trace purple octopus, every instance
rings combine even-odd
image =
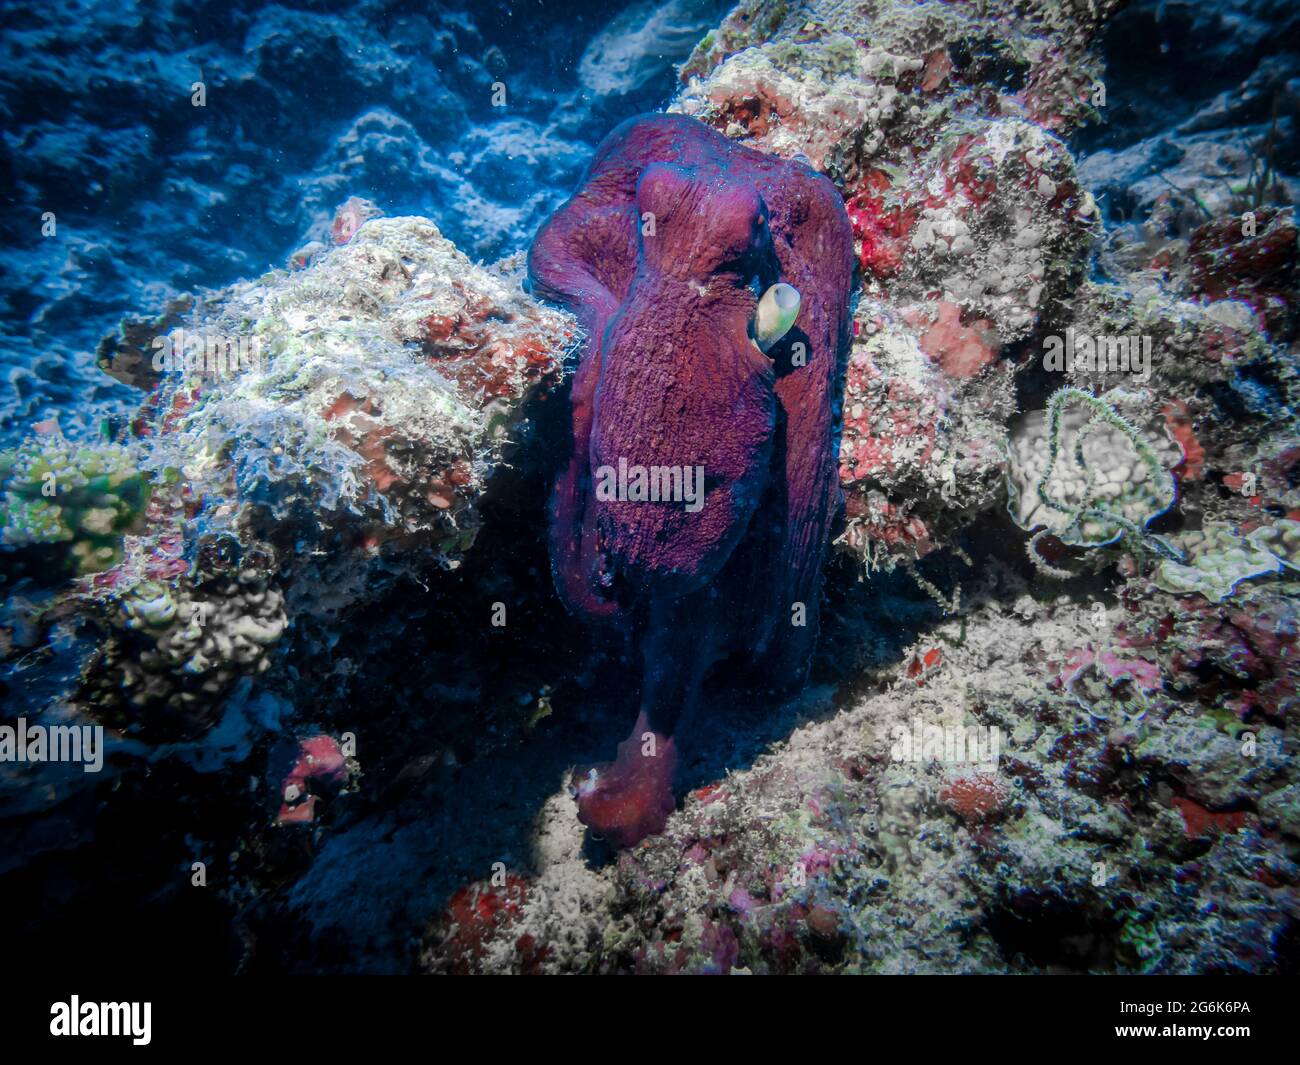
[[[841,198],[831,182],[805,165],[749,150],[688,116],[654,115],[627,120],[604,139],[577,193],[541,228],[529,255],[535,293],[567,307],[587,334],[571,389],[572,449],[554,487],[548,527],[555,586],[570,609],[586,617],[618,623],[637,639],[643,664],[639,718],[613,763],[574,774],[580,818],[593,832],[623,847],[661,830],[673,808],[674,726],[697,699],[706,671],[727,655],[743,655],[764,689],[787,688],[802,681],[817,634],[822,562],[840,503],[837,469],[837,387],[848,340],[854,240]]]

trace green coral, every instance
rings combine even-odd
[[[1199,593],[1211,601],[1220,601],[1229,597],[1242,581],[1279,572],[1284,567],[1300,570],[1300,522],[1280,520],[1272,525],[1260,527],[1243,536],[1227,525],[1217,524],[1207,525],[1203,530],[1183,534],[1178,541],[1187,553],[1185,563],[1169,559],[1163,560],[1155,575],[1155,583],[1164,590],[1177,594]]]
[[[0,453],[0,543],[13,548],[62,543],[69,545],[69,556],[79,574],[96,572],[114,565],[122,556],[122,537],[139,523],[149,500],[149,479],[136,466],[128,449],[112,444],[83,445],[70,442],[57,430],[32,436],[16,448]]]
[[[1158,969],[1164,957],[1165,948],[1158,930],[1140,910],[1130,909],[1119,912],[1123,923],[1119,935],[1120,953],[1130,965],[1145,974]]]

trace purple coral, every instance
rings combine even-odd
[[[833,185],[806,165],[753,152],[686,116],[658,115],[632,119],[615,129],[601,145],[579,190],[540,231],[529,257],[535,291],[575,312],[587,332],[571,391],[572,450],[554,488],[550,526],[551,561],[559,594],[579,614],[636,626],[644,662],[640,712],[660,743],[623,744],[617,771],[584,778],[580,814],[592,828],[622,842],[658,830],[666,816],[637,818],[637,828],[601,822],[597,809],[628,811],[636,802],[597,802],[598,792],[650,774],[657,781],[653,806],[671,810],[670,784],[662,770],[623,763],[665,743],[711,664],[728,651],[749,654],[768,684],[789,685],[801,678],[816,636],[821,563],[839,502],[834,396],[847,343],[854,242],[844,206]],[[802,297],[793,327],[764,352],[755,341],[754,322],[759,295],[782,282]]]

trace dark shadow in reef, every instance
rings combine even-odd
[[[428,924],[458,888],[489,876],[494,862],[525,875],[533,873],[531,849],[535,824],[545,802],[565,786],[571,766],[600,758],[624,736],[636,703],[637,661],[610,648],[590,668],[585,687],[572,687],[553,714],[513,745],[486,752],[459,765],[436,764],[369,797],[356,797],[354,810],[333,827],[313,865],[265,918],[262,933],[279,941],[277,949],[265,951],[266,971],[400,970],[410,964],[411,937]],[[678,733],[682,758],[677,787],[679,796],[747,767],[803,723],[829,716],[873,687],[883,689],[907,647],[942,618],[941,609],[904,569],[859,580],[860,566],[845,558],[828,565],[822,641],[806,689],[782,701],[736,684],[737,672],[725,668],[707,684],[699,711]],[[1013,569],[1025,562],[1017,544],[999,528],[968,534],[963,543],[978,563]],[[970,585],[971,570],[948,554],[922,563],[926,578],[948,592],[958,580]],[[582,854],[595,867],[616,859],[616,851],[588,836]],[[1010,590],[994,582],[966,599],[968,609]]]
[[[533,832],[545,803],[566,786],[572,766],[601,760],[624,738],[636,707],[641,663],[628,647],[570,619],[553,591],[541,522],[549,476],[535,469],[504,470],[495,498],[488,500],[484,535],[462,569],[431,586],[424,618],[403,614],[400,654],[365,646],[349,650],[370,675],[352,679],[351,701],[383,726],[369,738],[362,790],[344,803],[309,867],[281,892],[244,917],[261,946],[246,970],[255,972],[404,971],[412,966],[417,937],[461,886],[488,878],[498,862],[514,873],[533,874]],[[745,663],[724,663],[707,682],[697,711],[676,733],[681,757],[676,790],[679,797],[749,766],[802,724],[825,717],[892,682],[905,650],[945,618],[942,610],[905,567],[864,578],[861,563],[835,556],[827,565],[821,639],[805,688],[785,696],[745,688]],[[1001,511],[968,530],[960,540],[975,569],[948,552],[920,561],[919,571],[946,595],[962,584],[962,614],[1025,590],[1017,580],[982,579],[985,572],[1022,577],[1036,595],[1060,595],[1063,585],[1036,581],[1023,551],[1024,537]],[[518,711],[541,684],[552,684],[550,715],[521,727]],[[483,625],[491,598],[498,594],[511,604],[511,624],[494,632]],[[443,677],[439,695],[429,695],[430,662],[458,663],[460,682]],[[594,867],[613,861],[617,852],[588,836],[582,855]],[[364,633],[380,632],[390,604],[356,627]]]

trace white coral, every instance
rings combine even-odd
[[[1045,529],[1073,546],[1097,546],[1112,542],[1128,531],[1140,530],[1172,504],[1177,493],[1171,471],[1183,455],[1160,421],[1145,427],[1126,420],[1111,406],[1130,398],[1118,390],[1097,399],[1075,388],[1058,391],[1047,410],[1030,413],[1010,438],[1008,472],[1011,517],[1026,531]]]

